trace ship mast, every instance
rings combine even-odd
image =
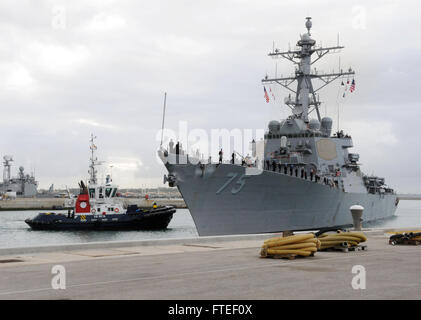
[[[95,137],[92,133],[90,141],[91,142],[90,146],[91,154],[89,169],[88,173],[90,174],[89,184],[97,184],[97,178],[96,173],[97,175],[97,171],[95,168],[96,165],[100,164],[98,161],[97,157],[95,156],[95,152],[97,148],[95,144],[94,143],[94,139],[96,139],[96,135]]]
[[[11,163],[13,160],[12,156],[7,155],[3,157],[4,161],[3,163],[4,167],[3,176],[3,182],[6,184],[10,181],[11,177]]]
[[[311,17],[307,17],[306,25],[307,33],[303,34],[297,44],[296,50],[289,50],[285,52],[280,52],[277,48],[267,55],[276,58],[284,58],[292,62],[297,65],[295,72],[295,76],[277,78],[269,78],[266,76],[262,81],[263,84],[269,83],[271,84],[275,83],[287,89],[295,95],[295,100],[290,95],[285,100],[285,104],[290,107],[293,113],[296,117],[301,119],[305,122],[309,122],[308,115],[315,110],[319,121],[321,120],[319,107],[321,103],[319,99],[316,95],[317,92],[340,77],[356,74],[351,68],[345,72],[341,69],[338,73],[332,72],[333,73],[320,74],[314,70],[311,70],[311,65],[330,52],[334,53],[343,48],[343,46],[325,47],[315,47],[316,41],[311,38],[310,30],[312,26]],[[318,79],[322,81],[322,85],[314,90],[312,79]],[[296,91],[291,88],[295,81],[297,81]],[[311,62],[311,57],[314,53],[318,56]]]

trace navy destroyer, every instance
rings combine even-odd
[[[317,46],[310,33],[312,22],[309,16],[305,24],[307,31],[300,38],[295,49],[283,52],[275,49],[268,56],[284,58],[296,64],[295,74],[290,77],[265,77],[262,81],[263,85],[279,85],[293,93],[285,98],[285,104],[293,111],[286,119],[270,121],[261,146],[253,140],[252,145],[252,156],[236,164],[234,160],[229,163],[220,162],[216,163],[195,159],[177,149],[160,147],[158,154],[168,171],[163,180],[178,188],[190,211],[200,236],[308,230],[343,226],[352,224],[352,217],[348,209],[354,205],[364,206],[364,221],[372,221],[393,216],[398,204],[397,194],[386,185],[384,178],[366,175],[360,170],[359,154],[348,152],[353,146],[352,137],[340,131],[332,134],[332,119],[328,117],[321,118],[318,91],[337,79],[349,79],[355,75],[352,69],[329,73],[323,73],[312,68],[312,64],[327,54],[339,51],[343,46],[323,47]],[[321,80],[320,88],[313,87],[313,80]],[[264,151],[259,155],[258,149]]]

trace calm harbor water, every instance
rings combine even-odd
[[[188,238],[199,237],[188,209],[178,209],[173,218],[167,230],[163,231],[34,231],[29,228],[24,221],[27,218],[31,218],[38,214],[38,211],[0,211],[0,248],[30,246],[34,246],[71,243],[83,243],[99,241],[115,241],[138,240],[169,238]],[[365,225],[366,227],[375,228],[408,228],[421,227],[421,201],[401,201],[395,217],[385,220]]]
[[[101,241],[117,241],[140,240],[171,238],[188,238],[199,237],[188,209],[178,209],[169,225],[167,230],[159,231],[39,231],[31,230],[24,220],[36,216],[40,211],[0,211],[0,248],[30,246],[36,246],[57,244],[82,243]],[[54,211],[59,212],[67,213],[67,211]]]

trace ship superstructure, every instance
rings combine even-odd
[[[339,45],[332,47],[317,47],[310,33],[312,26],[311,18],[307,17],[305,25],[308,31],[302,35],[297,43],[296,49],[283,52],[274,49],[268,56],[285,58],[296,65],[295,74],[290,77],[270,78],[266,76],[262,81],[264,85],[270,84],[282,86],[290,92],[284,102],[291,110],[291,115],[285,119],[270,121],[261,148],[256,146],[256,142],[252,141],[253,161],[242,161],[242,165],[238,165],[234,162],[213,164],[195,160],[183,154],[174,154],[161,147],[158,153],[165,164],[169,173],[165,179],[172,186],[177,186],[183,197],[195,222],[199,235],[255,233],[313,229],[352,224],[352,219],[349,210],[350,206],[358,204],[365,208],[364,221],[371,221],[393,216],[398,202],[395,192],[385,184],[384,178],[365,176],[359,167],[359,154],[348,152],[353,146],[352,137],[339,130],[332,135],[332,119],[328,117],[321,118],[318,92],[336,79],[353,76],[355,72],[351,68],[330,73],[323,73],[312,68],[313,64],[327,54],[342,49]],[[317,78],[322,84],[316,88],[312,84]],[[262,154],[258,154],[258,150],[262,150]]]
[[[0,195],[3,195],[5,197],[36,197],[37,193],[38,182],[35,180],[35,176],[33,175],[26,174],[23,166],[20,166],[19,169],[18,176],[12,178],[11,172],[12,162],[14,161],[12,156],[6,154],[3,158],[3,183],[0,183]]]
[[[296,64],[295,75],[290,77],[274,78],[265,77],[262,81],[263,84],[273,84],[282,86],[292,93],[284,101],[293,113],[287,118],[280,121],[274,120],[270,122],[265,136],[264,153],[264,167],[268,170],[288,172],[292,171],[295,176],[314,178],[324,183],[331,184],[345,192],[393,193],[393,190],[384,184],[384,178],[363,176],[358,163],[359,159],[359,154],[348,152],[353,145],[351,136],[340,131],[335,132],[332,136],[332,119],[328,117],[321,118],[319,109],[321,102],[317,93],[336,79],[352,76],[356,73],[350,68],[346,71],[341,70],[337,72],[323,73],[312,68],[313,64],[329,53],[336,52],[344,47],[339,45],[331,47],[316,47],[316,41],[311,38],[310,32],[312,25],[311,18],[307,17],[306,25],[307,33],[303,34],[297,44],[296,49],[283,52],[276,49],[268,55],[272,57],[280,57],[288,60]],[[317,88],[313,88],[313,82],[317,78],[322,84]],[[309,119],[311,112],[316,114],[317,118]]]

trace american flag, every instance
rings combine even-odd
[[[355,81],[353,78],[350,88],[350,92],[352,93],[355,89]]]
[[[264,88],[264,93],[265,95],[264,96],[266,100],[267,103],[269,103],[269,97],[265,87]]]

